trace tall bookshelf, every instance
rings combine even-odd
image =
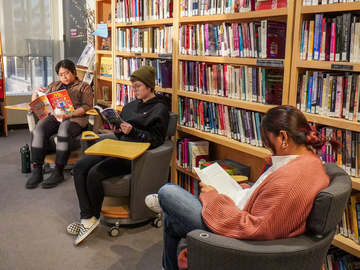
[[[334,16],[351,12],[359,14],[359,2],[330,4],[310,6],[303,6],[303,0],[296,0],[294,31],[294,42],[292,60],[291,80],[289,98],[289,104],[296,106],[298,78],[299,74],[302,74],[305,70],[322,71],[327,71],[345,73],[346,68],[351,68],[350,73],[360,72],[360,63],[342,62],[314,61],[300,60],[301,42],[302,22],[305,20],[314,20],[315,14],[323,13],[324,17],[328,15]],[[360,132],[360,123],[356,122],[356,119],[353,121],[314,114],[304,113],[309,122],[312,122],[316,124],[323,125],[346,130],[350,130]],[[360,245],[355,244],[351,239],[347,238],[340,235],[336,235],[332,244],[360,258]],[[358,178],[352,177],[352,185],[353,189],[360,190],[360,179]]]
[[[0,136],[6,136],[8,135],[7,122],[7,115],[5,107],[6,105],[6,96],[5,81],[4,72],[3,53],[2,47],[1,32],[0,35],[0,75],[2,75],[2,84],[1,86],[3,90],[3,94],[4,94],[3,98],[0,98]]]

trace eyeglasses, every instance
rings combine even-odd
[[[61,77],[67,76],[71,73],[68,71],[67,71],[63,73],[59,73],[58,76]]]
[[[139,84],[141,85],[136,85],[130,86],[133,91],[139,91],[140,87],[144,85],[145,84]]]

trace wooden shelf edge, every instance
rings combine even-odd
[[[360,178],[351,177],[352,183],[352,188],[360,191]]]
[[[336,234],[332,242],[333,245],[357,257],[360,257],[360,246],[350,239],[343,236],[339,234]]]
[[[324,5],[308,6],[302,6],[301,11],[302,14],[324,13],[330,12],[334,12],[351,11],[359,10],[359,3],[353,2],[349,3],[344,3],[328,4]]]
[[[155,25],[153,26],[160,25],[173,24],[173,18],[169,18],[167,19],[152,20],[142,21],[124,22],[119,23],[115,23],[115,27],[125,27],[142,26],[150,26]]]
[[[303,112],[303,113],[309,122],[313,122],[318,124],[327,125],[343,129],[347,129],[356,131],[360,131],[360,123],[355,121],[351,121],[343,119],[338,118],[334,118],[326,116],[319,115],[307,113]]]
[[[97,79],[107,81],[112,82],[112,77],[102,76],[104,75],[101,75],[97,76]]]
[[[183,23],[203,22],[222,21],[226,21],[246,19],[251,19],[266,18],[271,17],[286,16],[288,13],[288,8],[282,8],[278,9],[266,10],[246,12],[226,14],[210,15],[199,16],[185,17],[179,17],[179,23]]]
[[[96,49],[95,54],[110,55],[112,54],[112,51],[110,50],[97,50]]]
[[[193,173],[187,169],[184,168],[178,165],[176,165],[175,168],[176,170],[180,171],[185,174],[190,176],[191,177],[196,178],[194,179],[200,180],[198,176],[194,173]]]
[[[353,66],[353,70],[347,70],[350,72],[360,72],[360,63],[342,62],[319,61],[311,61],[297,60],[296,63],[297,68],[298,68],[319,69],[335,71],[341,71],[341,69],[333,69],[332,70],[331,65],[348,66]]]
[[[251,144],[243,143],[239,142],[233,139],[230,139],[224,136],[214,134],[206,132],[203,132],[194,128],[191,128],[177,125],[177,131],[181,131],[201,138],[227,147],[232,148],[241,152],[247,153],[257,157],[262,158],[268,157],[271,155],[270,151],[262,147],[257,147],[249,145]]]
[[[97,105],[98,104],[102,106],[110,107],[112,105],[111,102],[112,101],[106,101],[98,99],[97,101]]]
[[[278,105],[267,105],[259,103],[234,99],[212,95],[206,95],[194,92],[190,92],[186,91],[178,90],[178,96],[188,97],[191,98],[215,103],[243,109],[261,112],[265,113],[270,109],[277,106]]]

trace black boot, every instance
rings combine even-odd
[[[43,177],[42,168],[34,168],[33,171],[33,173],[29,180],[28,180],[26,184],[26,188],[31,189],[35,188],[43,181]]]
[[[42,183],[42,187],[47,189],[55,187],[64,181],[64,177],[63,170],[57,169],[59,168],[54,168],[53,172],[52,173],[49,178],[48,178]]]

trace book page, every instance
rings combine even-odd
[[[40,96],[29,104],[32,110],[39,119],[40,120],[44,119],[46,117],[51,113],[53,113],[53,110],[46,95],[41,95],[43,96]]]
[[[217,189],[220,194],[228,195],[235,203],[235,198],[236,192],[243,189],[217,162],[207,167],[202,170],[199,168],[193,168],[199,177],[201,181],[208,185],[210,185]]]
[[[47,96],[50,103],[53,109],[55,114],[59,114],[63,111],[66,115],[67,114],[75,112],[73,105],[69,96],[67,90],[62,90],[54,92],[48,94]]]

